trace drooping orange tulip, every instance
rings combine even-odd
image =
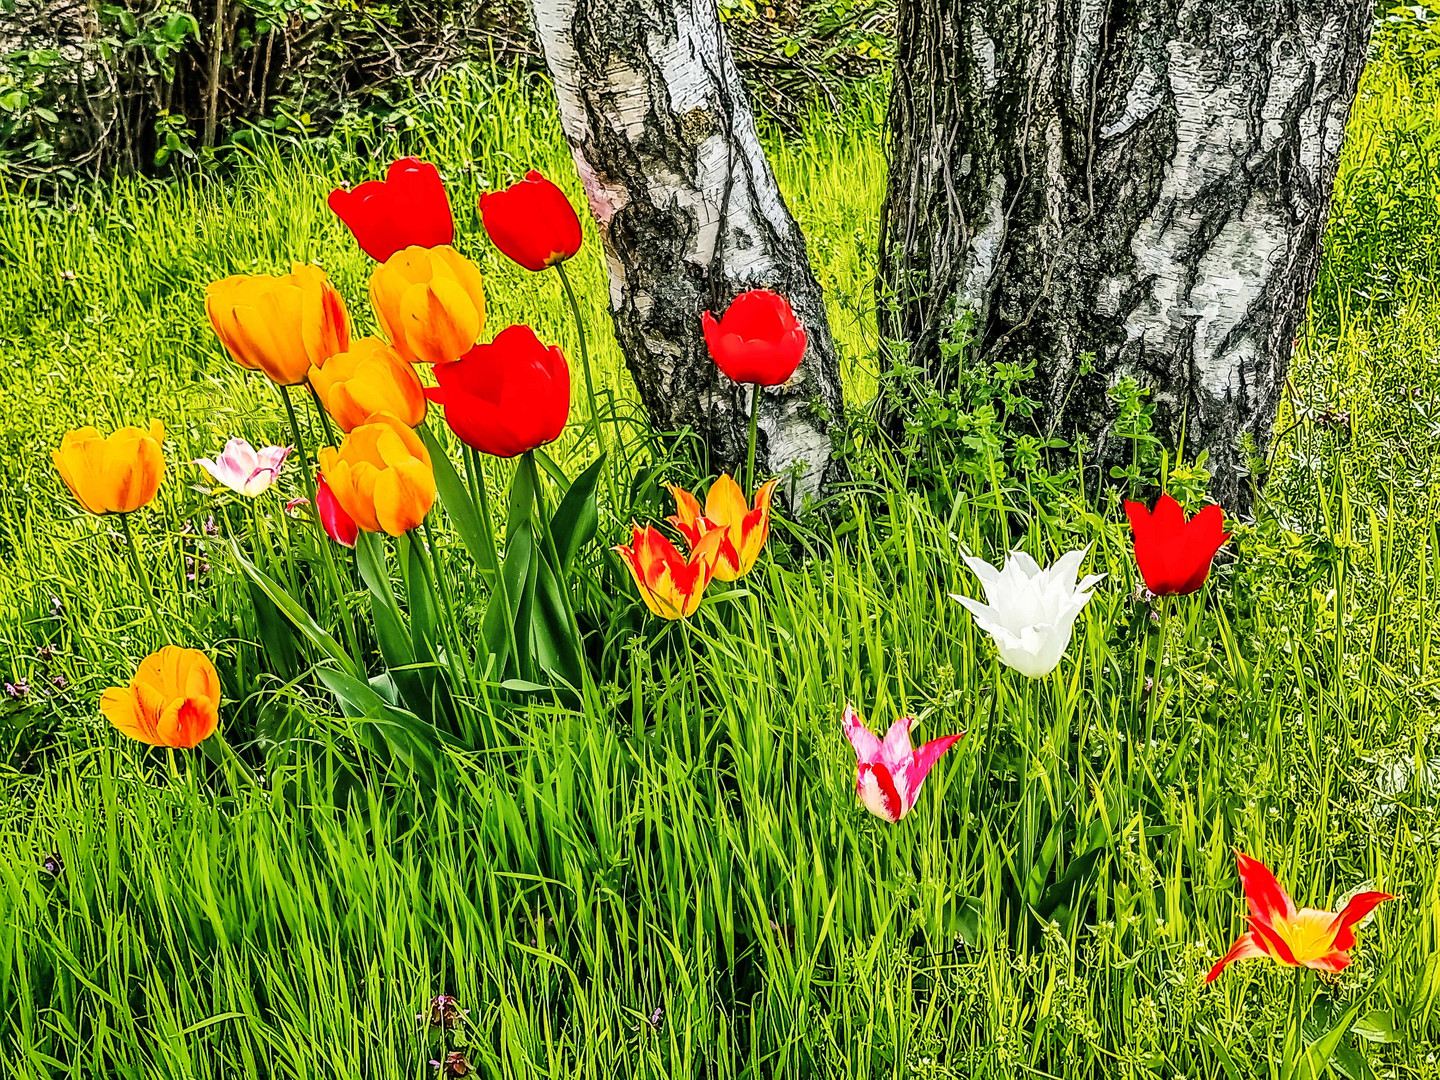
[[[430,455],[414,431],[392,415],[381,412],[346,435],[340,448],[324,447],[319,452],[320,469],[338,504],[360,527],[368,531],[398,536],[421,524],[433,504],[437,491]]]
[[[92,426],[66,432],[59,449],[52,452],[52,462],[70,491],[85,510],[96,515],[133,512],[148,504],[156,495],[164,474],[163,440],[165,427],[157,420],[151,420],[149,430],[124,426],[106,437]]]
[[[342,297],[333,287],[320,267],[309,264],[293,264],[290,275],[235,275],[210,284],[206,293],[206,311],[215,332],[231,357],[243,367],[261,371],[282,387],[306,382],[312,365],[321,366],[328,358],[349,348],[350,324]]]
[[[693,547],[702,536],[712,531],[719,531],[725,536],[718,549],[714,577],[727,583],[742,577],[753,568],[768,538],[773,493],[779,481],[773,478],[759,489],[752,509],[739,486],[728,474],[722,474],[711,486],[702,512],[698,497],[674,484],[668,487],[677,504],[677,514],[668,519]]]
[[[672,542],[652,526],[634,526],[632,544],[615,546],[614,550],[624,558],[646,605],[654,615],[667,619],[687,618],[698,609],[705,590],[714,575],[718,549],[725,535],[716,529],[699,538],[687,558],[681,555]]]
[[[413,246],[397,252],[373,272],[370,282],[370,297],[382,329],[400,356],[408,362],[445,363],[457,360],[477,344],[485,319],[485,299],[480,270],[449,246],[428,248]]]
[[[219,677],[212,663],[203,652],[170,645],[144,658],[128,686],[107,688],[98,704],[102,714],[123,734],[151,745],[175,748],[194,748],[217,730],[221,692]]]
[[[1209,972],[1206,982],[1214,981],[1230,963],[1243,959],[1267,957],[1282,965],[1294,967],[1302,966],[1332,973],[1343,971],[1350,963],[1348,953],[1355,943],[1353,927],[1382,902],[1393,899],[1391,895],[1379,892],[1363,892],[1355,895],[1339,913],[1309,908],[1298,909],[1270,870],[1261,863],[1241,852],[1236,852],[1239,872],[1249,911],[1250,930],[1239,937],[1229,951]]]
[[[309,373],[310,381],[326,410],[344,432],[349,432],[380,412],[390,413],[412,428],[426,419],[427,402],[423,387],[412,366],[404,362],[394,350],[378,337],[366,336],[353,341],[349,350],[331,357],[319,366],[312,366]]]

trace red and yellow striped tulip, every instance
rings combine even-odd
[[[156,495],[164,474],[163,438],[164,428],[160,421],[151,419],[148,430],[125,426],[105,437],[93,426],[66,432],[59,449],[52,452],[52,462],[70,491],[85,510],[96,515],[133,512],[148,504]]]
[[[634,526],[632,545],[621,545],[614,548],[625,560],[646,605],[654,615],[667,619],[687,618],[697,610],[706,588],[714,575],[718,549],[725,536],[719,531],[710,531],[694,544],[688,557],[682,556],[673,543],[651,525],[644,529]]]
[[[1243,959],[1267,957],[1284,966],[1311,968],[1332,973],[1342,972],[1351,963],[1348,953],[1355,943],[1353,927],[1382,902],[1393,899],[1389,894],[1378,892],[1360,892],[1338,913],[1310,908],[1298,909],[1270,870],[1257,860],[1237,851],[1239,873],[1249,910],[1250,930],[1239,937],[1229,951],[1209,972],[1206,982],[1214,981],[1230,963]]]
[[[745,575],[753,568],[768,538],[773,492],[780,481],[773,479],[762,486],[756,495],[754,508],[750,506],[738,484],[727,474],[722,474],[711,486],[702,512],[697,496],[675,485],[668,486],[677,506],[677,514],[667,519],[693,546],[707,533],[718,530],[724,537],[718,549],[714,576],[721,581],[732,582]]]
[[[169,645],[146,657],[127,686],[107,688],[98,704],[102,713],[122,734],[151,745],[175,748],[193,748],[210,736],[217,728],[221,688],[218,675],[210,659],[201,651]]]

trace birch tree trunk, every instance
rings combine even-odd
[[[750,389],[738,387],[719,374],[705,348],[699,316],[708,308],[718,317],[735,294],[763,286],[786,296],[809,331],[808,351],[793,381],[763,393],[758,457],[772,471],[794,470],[796,494],[814,493],[831,471],[832,436],[843,420],[838,364],[819,286],[807,261],[804,238],[780,197],[712,0],[532,0],[535,26],[556,90],[564,129],[607,252],[615,332],[655,427],[673,432],[691,426],[709,446],[712,467],[733,469],[746,458]]]
[[[1128,374],[1152,390],[1157,434],[1191,458],[1208,448],[1215,496],[1232,511],[1250,506],[1242,438],[1265,452],[1296,335],[1321,259],[1321,239],[1346,122],[1365,57],[1372,20],[1371,4],[1353,0],[900,0],[899,51],[891,109],[891,175],[882,240],[882,279],[898,306],[881,310],[882,334],[913,343],[911,360],[943,384],[940,343],[960,311],[973,311],[977,345],[988,358],[1037,365],[1042,432],[1089,436],[1105,469],[1126,455],[1106,391]]]

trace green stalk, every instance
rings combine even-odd
[[[335,565],[329,538],[321,527],[321,539],[319,543],[328,581],[340,610],[341,622],[352,658],[358,670],[363,672],[364,668],[357,636]],[[307,494],[319,525],[318,497],[313,464],[304,440],[287,386],[278,385],[289,421],[297,452],[300,457]]]
[[[149,576],[140,560],[136,547],[130,522],[130,513],[121,513],[122,530],[125,536],[128,554],[137,582],[143,593],[152,615],[157,632],[163,630],[162,621]]]
[[[588,400],[594,432],[601,454],[608,457],[609,451],[602,429],[583,319],[577,299],[562,261],[554,264],[565,294],[576,326]],[[612,505],[617,516],[621,512],[610,467],[616,463],[611,458],[603,470],[605,474]],[[617,446],[623,446],[618,419],[612,408],[611,419]]]
[[[753,497],[755,482],[755,464],[757,444],[758,419],[762,388],[760,383],[752,384],[751,406],[749,424],[747,462],[744,481],[746,486],[746,494]]]
[[[1145,754],[1150,757],[1162,680],[1161,678],[1170,611],[1170,598],[1163,595],[1160,599],[1161,605],[1161,616],[1159,637],[1157,643],[1151,691],[1147,703],[1147,712]]]
[[[502,563],[499,556],[488,494],[488,488],[477,451],[466,444],[465,451],[468,470],[478,489],[479,510],[489,554],[496,569],[497,582],[506,611],[505,621],[510,651],[519,673],[521,664],[521,657],[518,648],[514,624],[515,610],[512,605]],[[495,674],[497,678],[503,680],[504,673],[503,669]]]
[[[327,411],[317,391],[312,383],[307,382],[307,386],[325,432],[328,445],[339,445]]]

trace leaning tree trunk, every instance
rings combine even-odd
[[[988,358],[1037,365],[1042,432],[1088,436],[1104,469],[1127,455],[1106,390],[1128,374],[1150,389],[1159,435],[1191,457],[1208,448],[1214,495],[1233,511],[1249,508],[1244,442],[1266,450],[1294,342],[1319,265],[1322,235],[1344,129],[1362,68],[1371,27],[1371,4],[1357,0],[900,0],[899,50],[891,109],[891,172],[882,242],[882,279],[894,306],[881,305],[883,334],[911,344],[910,360],[942,384],[947,377],[940,344],[966,310],[973,313],[974,344]]]
[[[808,330],[809,348],[794,379],[763,394],[759,458],[773,471],[793,470],[795,493],[814,493],[831,470],[832,437],[843,417],[838,365],[821,291],[808,262],[803,235],[788,212],[758,138],[754,122],[712,0],[532,0],[535,25],[556,90],[562,122],[609,259],[612,317],[619,342],[652,421],[662,431],[689,428],[703,437],[715,466],[732,469],[746,458],[750,390],[729,383],[710,361],[701,332],[701,312],[720,314],[741,291],[764,286],[787,296]]]

